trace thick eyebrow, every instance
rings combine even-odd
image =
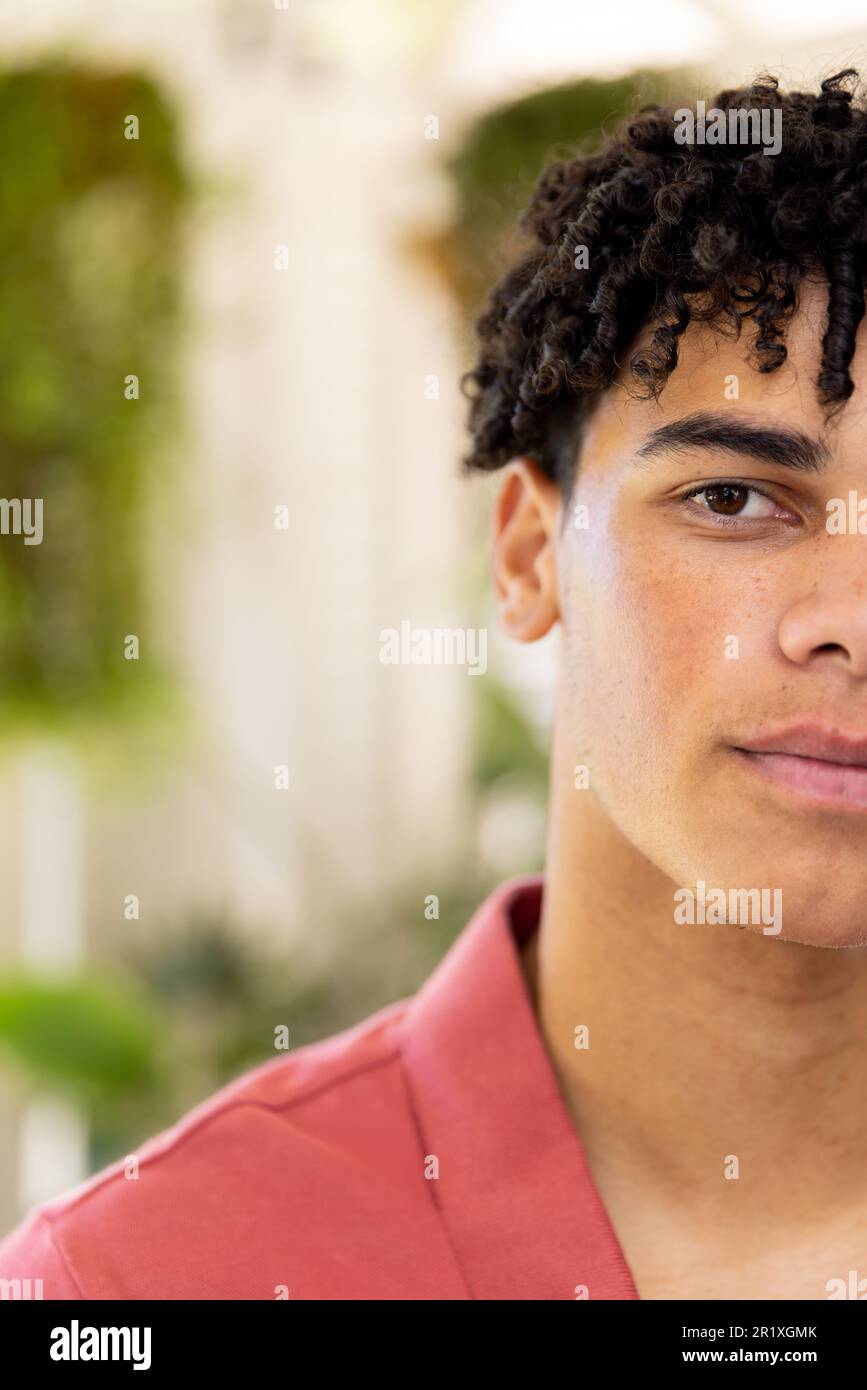
[[[698,412],[667,424],[653,431],[637,451],[637,457],[646,458],[673,451],[678,452],[700,449],[747,455],[759,461],[801,471],[820,472],[828,462],[830,455],[825,444],[796,429],[783,426],[768,427],[751,423],[745,420],[706,412]]]

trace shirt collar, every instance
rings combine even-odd
[[[519,949],[539,926],[543,879],[536,875],[507,882],[488,896],[407,1008],[401,1052],[426,1155],[438,1159],[438,1176],[429,1181],[472,1298],[478,1299],[577,1299],[583,1285],[591,1299],[638,1299],[635,1283],[602,1201],[544,1044],[520,964]]]

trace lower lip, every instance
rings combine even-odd
[[[840,764],[802,756],[779,753],[754,752],[739,748],[735,750],[748,760],[761,775],[780,786],[785,787],[803,800],[817,805],[844,810],[867,810],[867,767]]]

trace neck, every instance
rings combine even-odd
[[[821,1222],[867,1198],[864,1156],[864,1118],[867,1095],[867,951],[813,948],[731,925],[674,925],[674,884],[622,837],[591,791],[574,790],[569,753],[555,737],[543,912],[535,948],[525,963],[543,1037],[602,1195],[616,1207],[617,1195],[639,1187],[658,1211],[689,1212],[692,1220],[718,1224],[722,1208],[751,1231],[793,1221],[793,1212]],[[737,1204],[728,1195],[734,1185],[724,1180],[731,1155],[740,1163]],[[576,1048],[576,1026],[588,1028],[587,1047]]]

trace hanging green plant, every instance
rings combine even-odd
[[[20,733],[22,726],[68,732],[157,706],[168,681],[152,625],[146,585],[146,517],[150,490],[164,474],[167,446],[178,423],[177,363],[182,312],[181,219],[191,189],[179,159],[177,130],[171,108],[149,77],[133,73],[99,73],[53,65],[0,73],[0,459],[0,535],[0,733]],[[42,499],[42,535],[39,543],[15,531],[14,499]],[[137,635],[148,661],[124,660],[124,638]]]

